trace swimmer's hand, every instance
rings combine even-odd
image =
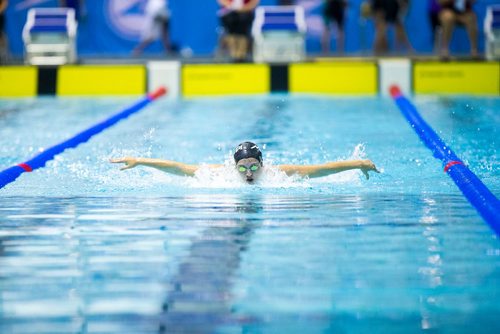
[[[170,160],[158,159],[139,157],[122,157],[124,158],[110,159],[110,163],[123,163],[126,165],[120,168],[120,170],[124,170],[128,169],[133,168],[139,165],[143,166],[152,167],[165,172],[178,175],[185,176],[194,176],[196,170],[200,167],[197,165],[192,165]],[[213,167],[217,167],[221,165],[208,165]]]
[[[361,163],[360,169],[363,173],[365,175],[366,179],[369,179],[369,175],[368,171],[373,171],[377,173],[381,173],[380,172],[375,165],[371,160],[362,160]]]
[[[126,164],[124,166],[120,168],[120,170],[124,170],[136,167],[139,163],[138,158],[132,157],[124,157],[122,158],[110,159],[110,162],[113,163],[122,163]]]

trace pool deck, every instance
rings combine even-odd
[[[77,64],[54,66],[28,66],[14,60],[11,65],[0,67],[0,97],[29,97],[43,95],[72,96],[88,96],[141,95],[161,85],[167,87],[172,98],[187,97],[231,95],[264,94],[276,92],[357,96],[388,96],[388,87],[397,83],[405,93],[413,95],[467,95],[500,96],[500,61],[474,60],[468,57],[457,57],[445,63],[432,55],[377,57],[367,56],[347,57],[312,55],[305,62],[287,63],[233,63],[226,57],[182,57],[151,56],[141,58],[106,56],[80,58]]]

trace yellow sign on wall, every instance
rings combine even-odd
[[[8,66],[4,67],[0,67],[0,97],[31,97],[37,95],[37,90],[38,70],[36,67],[22,66]]]
[[[268,65],[260,64],[216,64],[212,65],[200,64],[189,64],[182,67],[182,88],[183,96],[188,97],[198,96],[219,95],[258,94],[266,94],[270,92],[270,69]]]
[[[100,95],[137,95],[144,94],[146,90],[146,68],[142,65],[87,65],[85,66],[63,66],[58,69],[57,78],[57,95],[70,95],[77,96]]]
[[[314,93],[337,94],[350,95],[354,94],[373,95],[378,93],[377,78],[377,65],[372,62],[326,62],[324,63],[307,63],[291,64],[289,70],[289,91],[295,93]]]
[[[417,94],[457,94],[480,95],[500,95],[500,64],[497,62],[463,62],[439,63],[417,62],[414,66],[414,92]]]

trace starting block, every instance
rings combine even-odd
[[[252,35],[254,40],[253,53],[253,58],[255,62],[293,62],[302,61],[306,58],[305,45],[305,40],[306,26],[304,10],[301,6],[260,6],[256,9],[255,16],[252,28]]]
[[[25,63],[33,65],[60,65],[76,62],[76,40],[77,24],[74,10],[70,8],[33,8],[28,11],[27,20],[23,30],[23,40],[25,48]]]

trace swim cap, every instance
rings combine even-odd
[[[248,158],[253,158],[257,159],[262,165],[262,154],[260,150],[257,146],[257,145],[251,142],[246,142],[239,144],[235,151],[234,156],[235,163],[238,163],[240,160]]]

